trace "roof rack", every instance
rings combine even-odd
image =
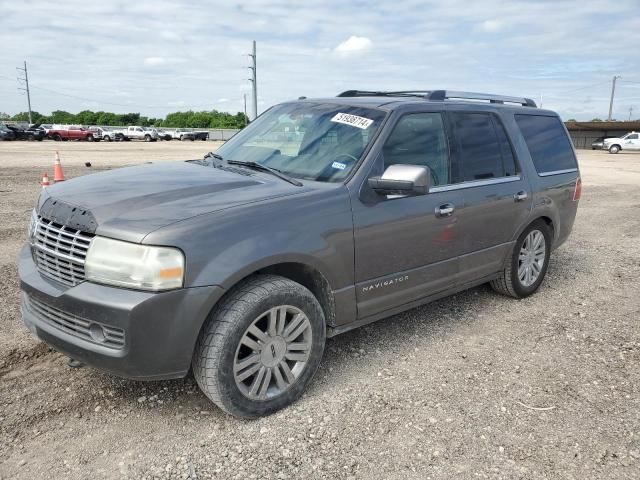
[[[407,91],[371,91],[351,90],[347,90],[337,95],[337,97],[356,97],[379,96],[392,96],[421,97],[423,98],[428,95],[431,91],[413,91],[415,90]]]
[[[433,90],[427,95],[427,99],[432,100],[461,99],[486,100],[490,102],[499,104],[510,103],[519,104],[523,106],[538,107],[533,100],[528,98],[497,95],[491,94],[457,91],[437,90]]]
[[[380,91],[370,91],[348,90],[336,95],[339,97],[350,97],[381,96],[396,97],[400,96],[409,97],[420,97],[428,100],[437,101],[441,101],[449,99],[478,100],[484,100],[496,104],[512,103],[535,108],[538,107],[533,100],[525,97],[517,97],[480,93],[458,91],[438,90],[430,90],[421,91],[417,90],[403,91],[392,91],[388,92]]]

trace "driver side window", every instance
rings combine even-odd
[[[383,148],[384,165],[385,169],[394,164],[417,165],[429,167],[431,173],[433,186],[450,184],[450,166],[447,139],[444,128],[442,114],[430,112],[424,113],[406,114],[400,119],[387,139]]]

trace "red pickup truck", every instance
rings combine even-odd
[[[55,128],[49,129],[46,136],[56,141],[77,140],[95,141],[94,132],[93,132],[81,127],[70,127],[66,128]]]

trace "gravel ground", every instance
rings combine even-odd
[[[144,383],[118,379],[87,368],[69,369],[63,356],[30,338],[21,326],[15,258],[25,235],[26,219],[36,197],[44,165],[50,167],[53,148],[59,147],[68,177],[131,163],[200,157],[212,145],[199,142],[144,144],[0,143],[0,206],[5,218],[0,230],[0,386],[0,478],[19,478],[242,478],[417,479],[434,478],[640,478],[640,323],[640,241],[640,155],[580,151],[584,191],[571,240],[553,253],[547,277],[538,294],[520,301],[499,296],[483,286],[330,339],[319,372],[304,397],[292,407],[266,418],[246,422],[224,415],[200,393],[192,377],[177,381]]]

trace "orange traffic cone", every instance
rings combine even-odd
[[[47,172],[43,173],[42,182],[41,181],[42,188],[44,188],[51,185],[50,184],[49,178]]]
[[[57,182],[61,182],[65,180],[63,171],[58,151],[55,152],[54,171],[54,180],[57,184]]]

